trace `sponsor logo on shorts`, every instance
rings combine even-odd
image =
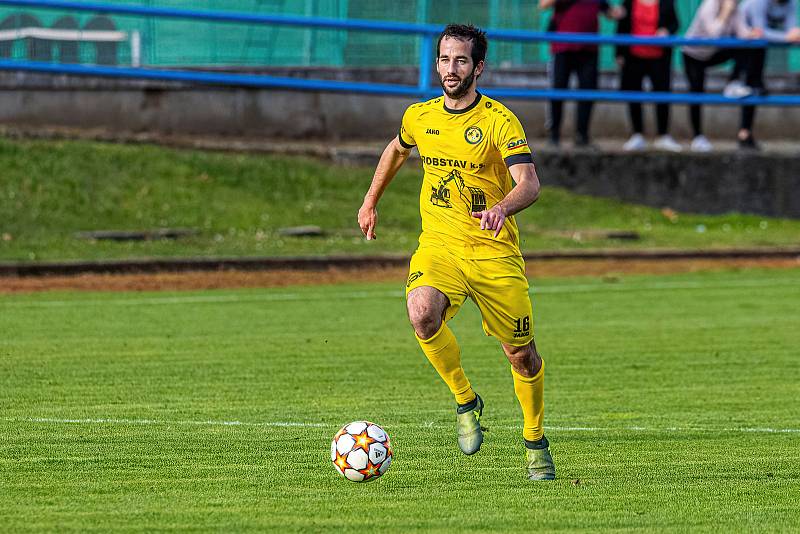
[[[408,288],[415,281],[420,278],[423,274],[420,270],[415,272],[411,273],[408,278],[406,287]]]
[[[530,317],[526,315],[525,317],[519,318],[515,320],[515,328],[513,332],[513,338],[522,338],[530,336]]]
[[[465,140],[470,144],[478,144],[482,140],[483,136],[483,132],[478,126],[472,126],[467,128],[465,132]]]

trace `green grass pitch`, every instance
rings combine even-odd
[[[547,363],[545,424],[559,472],[556,482],[528,483],[522,475],[521,417],[508,367],[495,341],[483,335],[475,307],[467,304],[452,324],[462,346],[466,371],[486,402],[485,423],[489,428],[482,451],[470,458],[460,454],[455,443],[452,399],[417,347],[405,317],[401,282],[391,284],[171,293],[48,293],[0,298],[0,531],[389,531],[393,532],[704,531],[795,531],[800,529],[800,270],[751,271],[651,277],[632,276],[614,280],[580,279],[534,281],[536,338]],[[343,423],[364,418],[385,426],[395,447],[395,462],[385,477],[365,485],[341,479],[329,462],[330,438]]]
[[[377,241],[364,241],[355,218],[373,175],[374,167],[349,167],[306,158],[169,149],[157,146],[67,141],[35,141],[0,138],[0,261],[102,260],[162,257],[227,256],[281,256],[339,254],[413,253],[420,232],[419,199],[422,172],[418,160],[406,164],[382,197]],[[607,248],[738,248],[772,246],[797,247],[800,243],[800,221],[739,214],[711,215],[672,213],[610,199],[594,198],[551,186],[552,177],[542,176],[543,190],[537,204],[516,216],[523,251]],[[149,230],[166,227],[194,229],[198,234],[177,240],[114,241],[80,239],[75,233],[102,230]],[[280,228],[303,225],[318,225],[326,234],[321,237],[286,237]],[[609,230],[632,232],[641,239],[623,240],[606,237]]]

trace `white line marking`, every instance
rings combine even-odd
[[[292,301],[309,301],[328,300],[332,298],[366,299],[385,298],[404,298],[404,291],[389,291],[375,292],[358,292],[346,293],[342,292],[298,294],[229,295],[205,295],[170,297],[132,298],[86,299],[64,300],[48,300],[24,302],[0,302],[0,306],[37,308],[54,307],[73,307],[81,305],[111,305],[120,306],[143,305],[200,304],[277,302]]]
[[[270,422],[253,422],[214,420],[166,420],[144,419],[106,418],[4,418],[0,419],[5,422],[17,423],[107,425],[138,425],[167,426],[171,425],[194,426],[231,426],[254,427],[288,427],[311,428],[339,428],[337,424],[284,421]],[[616,427],[566,426],[552,426],[546,425],[545,429],[553,431],[576,432],[616,432],[621,431],[666,433],[689,432],[730,432],[753,433],[800,433],[800,428],[738,427],[654,427],[638,426]],[[453,425],[431,422],[407,423],[390,425],[386,427],[405,428],[449,428]],[[489,429],[494,428],[506,430],[517,430],[522,427],[518,425],[489,425]]]
[[[84,424],[93,425],[98,424],[121,425],[182,425],[205,426],[244,426],[267,427],[328,427],[333,425],[318,423],[288,422],[253,422],[231,421],[216,421],[210,420],[206,421],[176,420],[132,419],[118,419],[110,418],[92,419],[86,418],[82,419],[60,418],[4,418],[3,421],[10,422],[23,422],[53,424]]]
[[[193,295],[165,297],[161,296],[126,298],[55,300],[11,301],[0,299],[0,307],[35,308],[60,307],[73,307],[83,305],[107,305],[122,306],[145,305],[199,304],[244,303],[329,300],[334,298],[343,299],[391,299],[404,297],[404,292],[399,290],[352,291],[348,292],[334,290],[329,292],[245,294],[225,295]],[[777,288],[788,287],[797,289],[800,285],[800,279],[760,279],[752,279],[713,282],[701,281],[656,282],[650,283],[623,282],[611,283],[533,286],[531,290],[532,294],[586,293],[689,290],[705,289],[712,290],[723,290],[751,288]]]
[[[751,280],[723,281],[711,283],[704,281],[655,282],[642,284],[621,282],[607,282],[603,284],[587,284],[561,285],[534,287],[531,293],[562,293],[585,292],[614,292],[680,290],[711,289],[731,289],[797,286],[798,280],[772,279],[749,279]]]

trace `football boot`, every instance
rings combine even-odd
[[[480,419],[484,406],[484,402],[480,396],[476,395],[475,401],[465,406],[459,406],[457,410],[458,445],[462,452],[467,455],[471,455],[477,452],[480,448],[483,441],[483,432],[480,423]]]
[[[526,440],[525,444],[526,448],[526,469],[528,479],[533,481],[542,480],[555,480],[555,468],[553,460],[549,450],[549,443],[546,437],[542,437],[538,442],[530,442]]]

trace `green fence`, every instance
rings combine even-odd
[[[0,11],[0,29],[18,28],[37,24],[48,29],[59,23],[81,28],[102,22],[126,33],[130,38],[117,43],[114,50],[119,64],[137,63],[152,66],[193,66],[197,67],[320,66],[386,67],[417,65],[419,37],[365,32],[190,21],[176,19],[111,15],[107,17],[84,13],[71,14],[49,10],[25,10],[3,7]],[[545,30],[550,12],[538,10],[535,0],[412,0],[405,2],[372,0],[107,0],[111,3],[134,5],[317,16],[343,19],[354,18],[444,24],[451,22],[469,22],[484,27],[515,29]],[[499,67],[541,67],[550,57],[548,44],[527,44],[496,41],[490,44],[488,62]],[[800,55],[795,51],[777,49],[770,52],[770,70],[800,71]],[[37,46],[28,39],[19,39],[13,42],[0,42],[0,57],[28,58]],[[700,0],[677,0],[682,31],[686,29]],[[98,51],[93,41],[79,44],[78,62],[97,63]],[[601,49],[601,68],[615,70],[612,47],[604,45]],[[613,34],[614,24],[604,18],[601,23],[602,34]],[[62,59],[62,49],[56,45],[52,60]],[[106,59],[111,45],[106,44]]]

